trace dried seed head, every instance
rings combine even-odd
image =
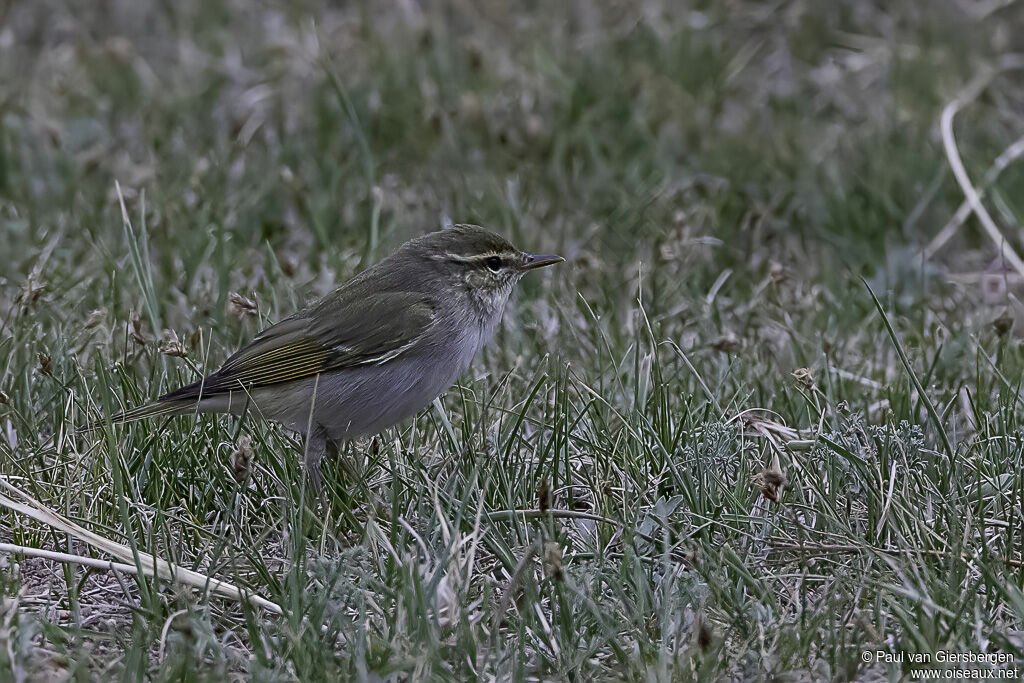
[[[231,454],[231,463],[232,473],[235,479],[239,483],[244,482],[250,474],[253,455],[253,451],[251,439],[247,436],[243,435],[239,439],[234,449]]]
[[[983,276],[982,281],[983,298],[985,302],[990,304],[1005,300],[1007,293],[1007,285],[1005,277],[1005,273],[988,273]]]
[[[1014,324],[1014,318],[1005,312],[994,320],[992,324],[995,332],[999,337],[1005,337],[1012,331]]]
[[[83,326],[87,330],[93,329],[101,324],[106,316],[107,312],[104,308],[92,310]]]
[[[547,512],[551,507],[551,490],[546,478],[540,481],[537,488],[537,493],[539,508],[542,512]]]
[[[170,627],[175,631],[185,636],[192,636],[194,633],[194,625],[192,619],[186,614],[179,614],[177,618],[172,619]]]
[[[478,46],[470,44],[466,49],[466,55],[469,68],[474,71],[479,71],[483,65],[483,52]]]
[[[47,284],[33,271],[28,276],[15,299],[15,301],[21,308],[23,312],[28,310],[31,306],[38,302],[46,290]]]
[[[697,616],[697,626],[696,630],[697,644],[702,652],[706,652],[711,647],[713,634],[711,628],[707,623],[703,614]]]
[[[170,329],[165,329],[162,338],[159,348],[160,353],[170,356],[185,358],[188,354],[186,347],[179,339],[176,333]]]
[[[424,50],[430,49],[434,43],[434,35],[429,27],[423,29],[419,37],[419,47]]]
[[[550,541],[545,544],[544,565],[546,577],[558,582],[562,581],[564,577],[562,565],[562,553],[560,545],[555,542]]]
[[[809,368],[798,368],[791,373],[798,383],[809,389],[813,388],[815,383],[814,376]]]
[[[773,464],[753,477],[752,481],[754,485],[758,487],[761,493],[766,498],[774,502],[780,502],[784,489],[788,483],[788,479],[778,466],[776,459]]]
[[[679,545],[675,545],[671,551],[671,557],[685,567],[698,568],[702,566],[701,560],[699,555],[695,550]]]
[[[741,348],[740,342],[737,336],[733,332],[729,331],[711,343],[711,348],[719,352],[731,355],[738,352]]]
[[[139,345],[145,345],[147,342],[147,338],[143,328],[141,317],[138,311],[131,311],[129,318],[129,333],[132,339]]]
[[[38,352],[37,357],[39,366],[39,370],[43,375],[52,376],[52,360],[50,356],[43,352]]]
[[[661,261],[666,263],[670,263],[677,260],[680,256],[679,245],[674,242],[667,241],[660,245],[658,251],[658,256]]]
[[[435,135],[439,135],[443,130],[444,119],[442,117],[441,113],[435,110],[430,113],[426,120],[431,130]]]
[[[240,320],[247,315],[255,315],[258,310],[256,302],[236,292],[229,292],[226,307],[227,313]]]
[[[283,274],[288,277],[294,277],[298,269],[299,265],[297,257],[290,253],[282,253],[277,255],[277,260]]]

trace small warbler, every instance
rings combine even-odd
[[[527,271],[564,261],[561,256],[525,254],[496,234],[474,225],[458,225],[407,241],[397,251],[316,302],[258,334],[251,343],[232,355],[218,370],[200,380],[159,397],[156,401],[115,415],[109,419],[117,424],[156,416],[224,412],[239,415],[248,409],[306,435],[305,467],[315,487],[320,488],[320,466],[328,442],[374,434],[415,414],[450,386],[468,367],[473,357],[493,336],[513,287]]]

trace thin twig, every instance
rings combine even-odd
[[[134,565],[96,558],[53,551],[32,547],[4,543],[0,543],[0,552],[15,554],[72,564],[77,564],[94,569],[113,571],[133,575],[138,574],[138,568]]]

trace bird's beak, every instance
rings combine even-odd
[[[531,270],[559,263],[565,261],[563,257],[551,254],[540,255],[536,254],[527,254],[520,268],[523,271]]]

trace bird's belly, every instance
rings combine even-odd
[[[413,358],[374,368],[356,379],[352,371],[337,375],[321,377],[321,386],[328,390],[319,393],[316,410],[317,420],[327,431],[331,439],[340,439],[378,432],[415,414],[453,384],[464,368],[431,368]]]
[[[376,433],[413,415],[450,387],[468,366],[477,348],[477,335],[434,350],[426,360],[422,354],[396,358],[381,365],[369,365],[295,382],[256,389],[251,392],[250,410],[268,419],[280,422],[297,431],[306,432],[310,425],[322,427],[331,439],[341,439]],[[232,406],[219,409],[237,413],[243,409],[245,397],[232,399]]]

